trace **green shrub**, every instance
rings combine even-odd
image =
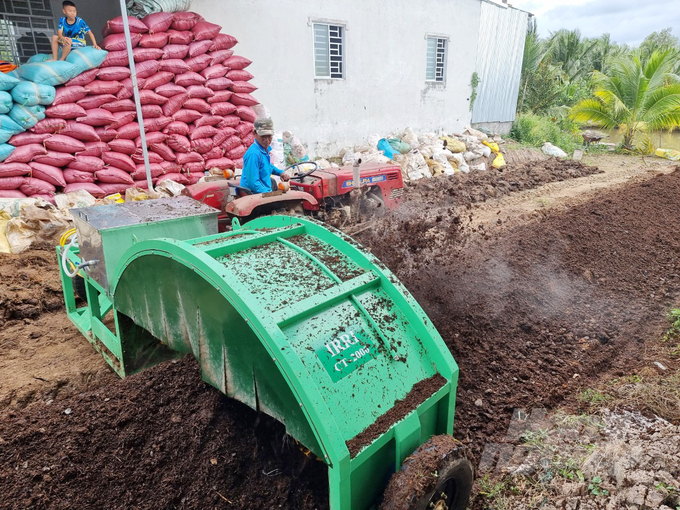
[[[582,138],[577,134],[573,132],[574,124],[565,119],[543,116],[528,113],[518,115],[513,125],[510,136],[525,145],[536,147],[541,147],[545,142],[549,142],[565,151],[570,154],[576,148],[582,145]]]

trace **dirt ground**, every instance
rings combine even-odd
[[[579,408],[575,395],[606,380],[634,374],[658,361],[673,371],[680,368],[678,361],[667,356],[658,339],[666,326],[664,314],[680,303],[680,170],[664,160],[614,155],[587,157],[582,164],[519,152],[504,170],[421,181],[407,187],[403,208],[356,236],[400,278],[431,317],[461,368],[454,433],[472,450],[478,463],[485,446],[505,436],[515,408]],[[279,425],[224,397],[200,381],[196,363],[189,359],[162,365],[120,381],[64,316],[55,253],[47,247],[18,255],[0,255],[0,508],[103,508],[149,508],[328,508],[325,468],[288,443]],[[484,501],[479,497],[474,506],[484,508]]]

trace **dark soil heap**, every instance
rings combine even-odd
[[[646,346],[664,326],[664,313],[680,299],[680,170],[603,194],[590,202],[518,228],[482,236],[465,231],[466,220],[446,211],[475,195],[479,179],[502,177],[501,173],[432,181],[409,188],[405,208],[384,221],[378,235],[367,231],[359,238],[399,276],[433,320],[461,368],[454,433],[476,452],[505,432],[514,407],[556,406],[579,388],[591,386],[601,377],[629,374],[644,360]],[[0,412],[0,508],[66,509],[125,508],[149,509],[268,508],[309,509],[327,507],[326,467],[305,457],[295,445],[284,441],[283,427],[226,398],[200,381],[198,365],[187,359],[161,365],[125,380],[108,379],[109,383],[53,402],[36,402],[24,409],[6,408]],[[3,320],[19,321],[29,297],[22,289],[31,289],[39,274],[21,279],[21,267],[15,267],[11,283],[2,286]],[[35,288],[36,307],[49,308],[56,293],[56,266],[45,266],[45,288]],[[592,171],[569,164],[567,170]],[[19,297],[12,304],[8,289]]]

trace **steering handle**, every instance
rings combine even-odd
[[[318,163],[309,161],[305,162],[295,163],[287,167],[284,171],[288,170],[295,167],[305,165],[313,165],[312,169],[306,172],[298,173],[290,178],[292,180],[299,180],[304,178],[310,175],[315,172],[318,168]]]

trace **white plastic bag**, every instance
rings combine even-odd
[[[560,148],[554,145],[549,142],[545,142],[541,149],[543,153],[548,155],[563,158],[567,158],[567,153]]]

